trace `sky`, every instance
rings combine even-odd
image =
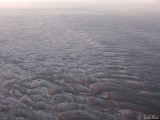
[[[80,2],[80,1],[92,1],[93,2],[93,1],[111,1],[111,0],[0,0],[1,2],[55,2],[56,1],[56,2]],[[113,1],[113,0],[112,0]],[[115,1],[115,0],[114,1]]]
[[[104,7],[102,8],[113,7],[111,8],[116,9],[117,5],[118,7],[120,6],[124,8],[127,7],[132,8],[132,6],[134,10],[137,5],[140,9],[144,7],[146,8],[147,7],[152,9],[159,8],[160,8],[160,2],[159,0],[0,0],[0,9],[3,8],[19,8],[30,7],[35,8],[40,7],[57,7],[61,6],[62,7],[66,7],[66,6],[70,7],[70,6],[74,7],[85,6],[86,8],[91,7],[96,7],[94,6],[101,8],[102,5]],[[57,4],[55,5],[49,3],[47,2],[59,3],[59,6]],[[75,6],[75,3],[79,3],[77,4]],[[158,5],[159,7],[154,7]],[[130,3],[129,4],[129,5],[126,4]],[[78,4],[81,3],[83,4]],[[101,4],[96,4],[99,3]],[[110,4],[111,2],[111,6]]]
[[[25,3],[23,2],[27,3],[30,2],[28,3],[33,2],[31,3],[36,2],[66,2],[64,3],[68,2],[72,2],[77,3],[78,2],[82,2],[87,3],[85,2],[94,3],[96,2],[97,4],[97,2],[100,3],[105,3],[103,2],[108,3],[123,3],[127,2],[125,3],[132,2],[151,2],[155,1],[153,2],[158,1],[160,0],[0,0],[0,3],[7,3],[5,4],[10,3],[14,3],[18,2]]]
[[[80,1],[85,2],[110,2],[108,1],[112,2],[111,1],[117,2],[128,1],[155,1],[153,0],[0,0],[0,2],[82,2]]]
[[[0,0],[2,2],[56,2],[54,1],[59,2],[60,1],[61,3],[61,1],[65,2],[70,1],[81,1],[79,0]]]

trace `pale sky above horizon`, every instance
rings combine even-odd
[[[0,2],[6,2],[4,3],[9,2],[121,2],[124,1],[122,2],[126,1],[124,2],[135,1],[155,1],[153,0],[0,0]]]
[[[46,2],[58,2],[59,4],[57,6],[65,7],[71,7],[68,5],[71,5],[73,7],[78,7],[82,6],[87,8],[91,6],[92,7],[106,8],[111,7],[114,9],[122,5],[123,8],[129,7],[129,9],[131,8],[135,9],[135,7],[139,6],[140,9],[142,9],[142,7],[155,9],[159,7],[154,7],[158,5],[160,8],[160,1],[158,0],[0,0],[0,8],[16,8],[31,7],[35,8],[43,6],[48,7],[54,6],[55,7],[57,5],[54,5]],[[40,2],[40,4],[36,4],[39,2]],[[41,3],[44,2],[45,4]],[[78,4],[81,3],[83,4]],[[99,3],[101,4],[96,4]],[[105,3],[107,4],[102,4]],[[128,4],[129,2],[129,6]],[[92,3],[94,4],[91,4]]]

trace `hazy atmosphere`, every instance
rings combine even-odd
[[[134,120],[155,119],[159,119],[160,115],[160,24],[160,1],[156,0],[65,0],[0,0],[0,120]]]

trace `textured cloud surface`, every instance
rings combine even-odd
[[[0,119],[7,120],[97,120],[136,120],[139,115],[160,115],[160,58],[160,15],[159,17],[160,10],[155,1],[149,2],[140,2],[132,4],[127,2],[106,4],[91,4],[83,3],[79,4],[62,2],[58,3],[18,3],[9,3],[7,9],[1,9],[5,4],[1,5],[0,10]],[[8,9],[14,6],[17,9]]]

